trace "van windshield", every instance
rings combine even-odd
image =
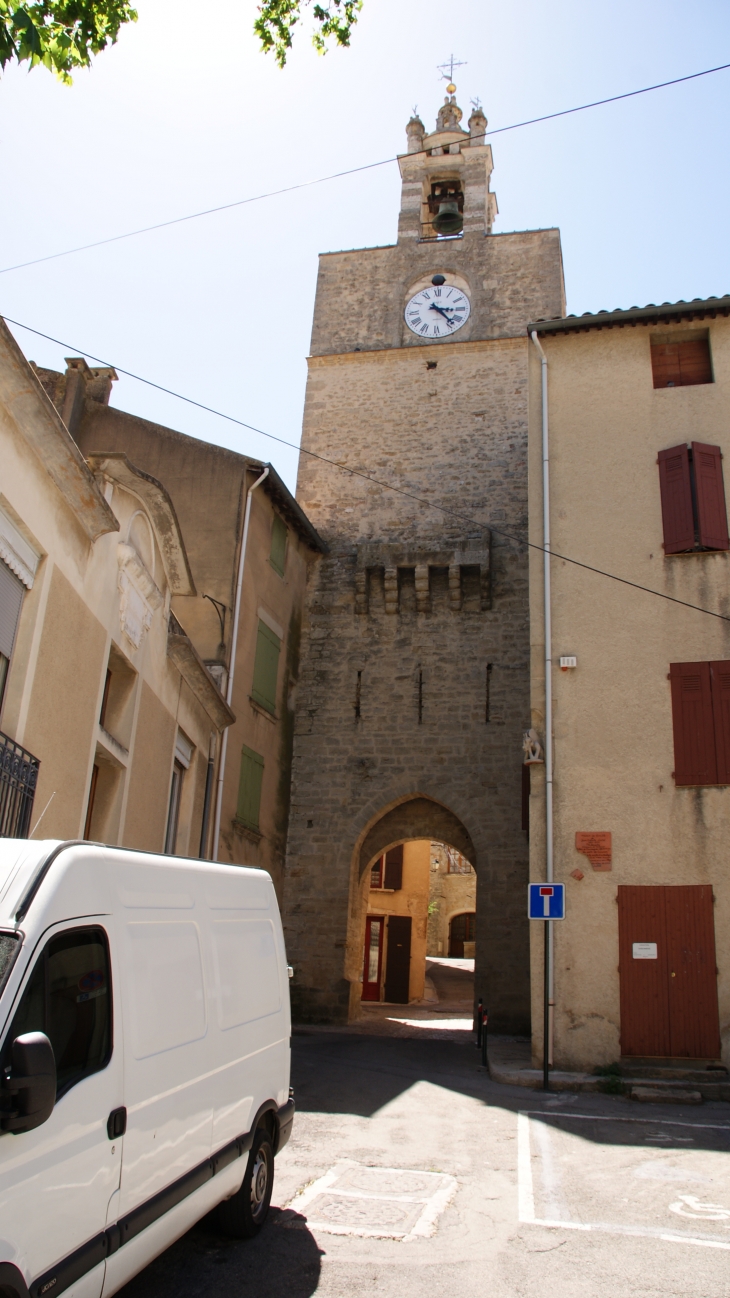
[[[0,933],[0,991],[1,993],[10,971],[11,967],[20,945],[18,935],[11,933]]]

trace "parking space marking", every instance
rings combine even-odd
[[[674,1233],[655,1227],[599,1222],[580,1222],[569,1218],[564,1220],[536,1216],[530,1138],[530,1118],[565,1117],[573,1120],[641,1124],[653,1121],[656,1125],[730,1132],[730,1124],[690,1123],[670,1119],[658,1121],[645,1118],[582,1114],[572,1111],[551,1109],[547,1115],[544,1110],[519,1111],[517,1127],[518,1218],[521,1224],[536,1225],[552,1229],[575,1230],[627,1236],[656,1238],[664,1242],[681,1243],[730,1251],[730,1243],[711,1237],[698,1237],[678,1232]],[[692,1196],[678,1196],[678,1203],[704,1208],[704,1212],[681,1212],[681,1215],[694,1215],[695,1220],[728,1220],[730,1213],[718,1205],[702,1204]],[[674,1141],[684,1143],[694,1143],[692,1138],[675,1136]],[[654,1132],[651,1139],[662,1140],[662,1132]],[[553,1195],[555,1189],[551,1184],[547,1191]],[[678,1205],[668,1205],[675,1211],[679,1211]],[[718,1214],[713,1217],[709,1215],[713,1210]]]

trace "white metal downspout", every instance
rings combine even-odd
[[[245,560],[247,545],[252,498],[252,494],[267,477],[269,473],[268,465],[261,475],[248,489],[247,495],[236,588],[229,669],[226,697],[226,703],[231,708],[235,670],[240,611]],[[218,776],[213,841],[212,860],[217,862],[218,856],[224,779],[225,773],[229,727],[223,731]]]
[[[545,660],[545,768],[546,790],[546,882],[551,883],[554,877],[553,832],[553,733],[552,676],[551,584],[549,462],[548,373],[548,362],[536,332],[532,331],[531,339],[540,357],[541,368],[542,448],[543,522],[544,618]],[[549,963],[549,1027],[548,1062],[552,1067],[554,1032],[554,924],[548,921]]]

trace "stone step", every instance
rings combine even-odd
[[[630,1091],[630,1096],[633,1100],[644,1103],[669,1103],[697,1105],[703,1103],[703,1096],[700,1090],[666,1086],[633,1085]]]
[[[677,1062],[663,1064],[656,1061],[636,1062],[620,1060],[620,1076],[627,1078],[646,1079],[652,1078],[689,1083],[711,1082],[715,1083],[730,1082],[730,1072],[721,1065],[682,1064]]]

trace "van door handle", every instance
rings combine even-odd
[[[111,1112],[107,1121],[107,1132],[109,1140],[113,1140],[124,1135],[126,1131],[127,1121],[127,1111],[125,1107],[119,1107]]]

